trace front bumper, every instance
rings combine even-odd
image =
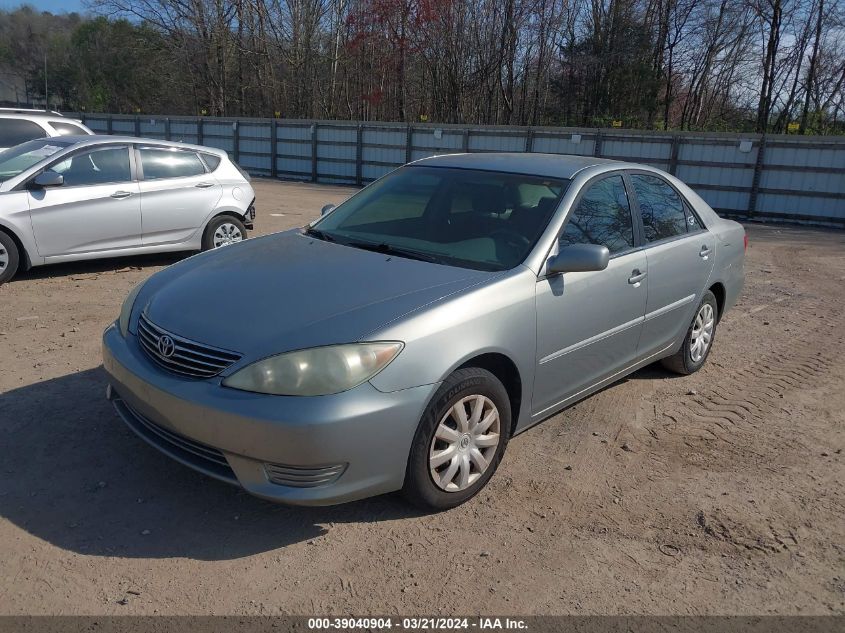
[[[103,361],[110,380],[109,396],[124,422],[144,440],[180,462],[213,477],[238,485],[252,494],[270,500],[299,505],[326,505],[340,503],[400,489],[403,484],[407,459],[416,428],[426,406],[438,385],[427,385],[386,394],[367,383],[341,394],[317,397],[291,397],[256,394],[221,387],[219,377],[206,380],[183,378],[165,371],[148,359],[132,334],[124,338],[114,325],[103,334]],[[270,480],[301,482],[294,485],[283,485]]]

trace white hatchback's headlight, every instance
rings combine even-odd
[[[122,305],[119,320],[119,328],[122,336],[126,337],[128,332],[128,328],[133,306],[137,297],[141,290],[145,282],[141,282],[134,287],[124,301]]]
[[[222,381],[225,386],[247,391],[277,395],[306,396],[329,395],[348,390],[370,379],[383,369],[399,354],[403,346],[402,342],[376,342],[372,343],[347,344],[314,348],[286,353],[261,360],[242,369]]]

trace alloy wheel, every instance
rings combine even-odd
[[[452,406],[440,420],[431,443],[429,453],[429,466],[432,479],[439,488],[447,492],[457,492],[465,490],[478,480],[486,472],[494,458],[501,439],[500,417],[499,412],[492,400],[480,394],[464,397]]]
[[[0,243],[0,272],[5,270],[9,264],[9,256],[8,252],[4,246]]]

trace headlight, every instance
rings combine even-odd
[[[145,282],[141,282],[134,287],[122,304],[119,320],[119,327],[121,334],[125,337],[127,336],[129,323],[132,310],[136,299]]]
[[[378,342],[372,343],[348,344],[315,348],[286,353],[264,359],[242,369],[223,381],[224,386],[254,392],[278,395],[307,396],[328,395],[348,390],[370,379],[387,366],[401,351],[403,344],[399,342]]]

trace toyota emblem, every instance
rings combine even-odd
[[[169,335],[164,335],[159,338],[157,345],[158,350],[162,357],[166,358],[170,358],[174,354],[175,350],[175,345],[174,341]]]

